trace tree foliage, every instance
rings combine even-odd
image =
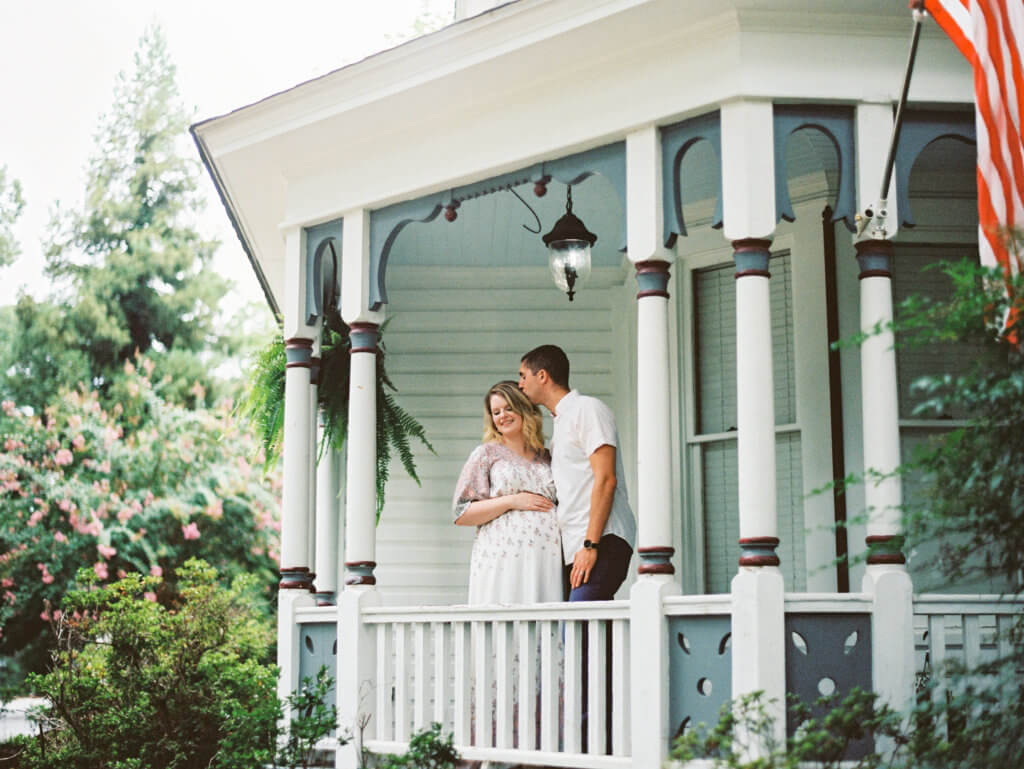
[[[219,582],[214,568],[192,559],[180,567],[177,597],[170,608],[152,598],[163,589],[161,579],[133,574],[111,584],[102,584],[93,573],[83,574],[84,587],[69,593],[61,614],[52,620],[57,640],[50,672],[32,677],[34,685],[50,704],[39,736],[25,741],[20,767],[38,769],[60,766],[72,769],[260,769],[274,759],[279,707],[276,696],[277,670],[265,661],[271,641],[271,626],[260,615],[251,598],[256,579],[240,575],[227,590]]]
[[[13,233],[13,226],[21,215],[25,205],[20,182],[16,179],[8,179],[8,168],[3,164],[0,168],[0,268],[10,265],[20,253],[20,247]]]
[[[268,591],[277,579],[277,475],[264,476],[249,464],[259,449],[233,418],[227,402],[214,409],[192,410],[164,399],[163,388],[172,383],[159,379],[151,361],[142,357],[137,366],[129,362],[111,384],[109,395],[114,405],[106,409],[96,389],[61,391],[43,413],[34,413],[7,399],[0,410],[0,579],[2,583],[0,653],[24,652],[29,668],[40,668],[45,630],[66,589],[75,586],[78,568],[89,567],[102,582],[128,572],[166,574],[170,579],[189,557],[201,557],[218,568],[229,579],[243,572],[257,576]]]
[[[17,311],[18,325],[4,364],[7,396],[42,410],[48,396],[60,389],[91,381],[102,386],[139,352],[167,357],[162,369],[177,368],[188,385],[198,377],[208,394],[212,392],[211,368],[232,345],[219,333],[216,322],[219,304],[229,285],[211,266],[217,243],[200,236],[195,219],[204,206],[198,191],[199,162],[185,154],[189,115],[181,105],[163,34],[155,26],[143,34],[131,74],[121,73],[116,84],[112,111],[104,117],[96,136],[96,149],[88,165],[84,202],[80,210],[57,210],[51,223],[46,250],[46,272],[56,287],[55,297],[44,301],[23,297]]]

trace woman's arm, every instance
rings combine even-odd
[[[485,524],[510,510],[522,510],[548,512],[554,509],[554,503],[544,496],[528,492],[521,492],[514,494],[473,501],[455,521],[456,525],[467,525],[477,526]]]

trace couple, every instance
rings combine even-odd
[[[459,477],[454,498],[455,524],[478,526],[471,559],[468,604],[526,604],[565,600],[567,590],[569,601],[610,600],[626,577],[637,528],[626,494],[618,437],[613,414],[603,402],[569,389],[569,361],[561,347],[545,344],[522,356],[518,382],[499,382],[485,396],[483,444],[473,451]],[[554,428],[549,451],[544,448],[540,404],[552,412]]]

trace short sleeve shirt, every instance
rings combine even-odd
[[[628,499],[617,431],[613,413],[603,402],[572,390],[556,405],[551,443],[551,467],[558,496],[558,515],[565,564],[571,563],[576,552],[582,548],[589,522],[590,504],[594,481],[590,460],[591,454],[603,445],[610,445],[616,448],[615,469],[617,482],[610,514],[602,535],[613,534],[625,540],[631,547],[635,546],[636,524]]]

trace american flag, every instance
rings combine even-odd
[[[926,9],[970,63],[973,70],[975,89],[978,168],[977,173],[979,215],[979,247],[983,263],[1001,266],[1007,274],[1024,271],[1021,252],[1007,246],[1011,231],[1019,235],[1024,225],[1024,143],[1022,139],[1022,118],[1024,114],[1024,69],[1022,65],[1022,46],[1024,42],[1024,0],[924,0]]]

